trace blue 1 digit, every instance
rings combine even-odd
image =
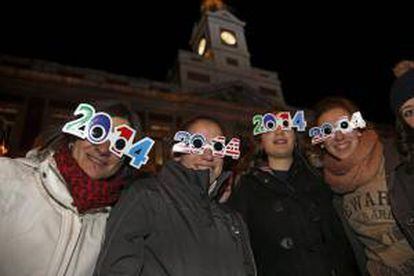
[[[126,154],[127,156],[131,157],[130,165],[136,168],[136,169],[140,169],[142,165],[144,165],[148,162],[149,158],[148,155],[154,144],[154,140],[148,137],[146,137],[133,144]]]

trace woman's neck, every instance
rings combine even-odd
[[[268,159],[268,163],[269,167],[273,170],[284,171],[288,171],[290,168],[293,162],[293,156],[288,157],[284,158],[278,158],[269,156]]]

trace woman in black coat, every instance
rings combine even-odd
[[[254,168],[246,174],[242,176],[236,189],[229,200],[229,205],[239,211],[243,216],[249,228],[252,247],[259,275],[358,275],[357,269],[353,255],[341,224],[332,205],[332,198],[330,190],[322,181],[317,172],[313,170],[298,148],[295,133],[290,131],[277,130],[259,135],[258,147],[261,152]]]

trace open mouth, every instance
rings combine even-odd
[[[95,164],[101,166],[106,166],[107,164],[107,162],[101,159],[96,157],[89,154],[87,154],[88,159],[94,163]]]

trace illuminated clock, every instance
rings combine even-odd
[[[202,38],[199,42],[197,51],[200,56],[203,56],[204,55],[206,50],[207,42],[205,38]]]
[[[225,44],[232,46],[235,46],[237,44],[237,40],[235,34],[229,31],[225,30],[222,30],[220,34],[221,41]]]

